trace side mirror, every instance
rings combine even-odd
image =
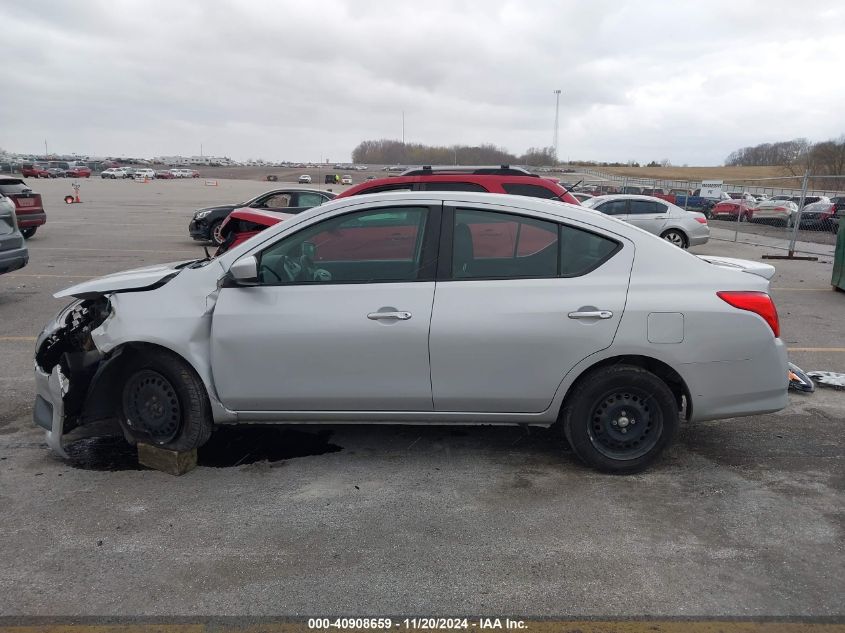
[[[232,264],[229,270],[229,275],[232,281],[237,285],[254,285],[258,283],[258,263],[255,256],[250,255],[241,258]]]

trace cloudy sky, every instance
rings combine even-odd
[[[562,159],[648,160],[668,158],[674,164],[719,165],[730,151],[742,146],[797,137],[821,140],[845,134],[845,47],[842,39],[845,5],[841,0],[691,1],[425,1],[142,0],[61,1],[0,2],[0,55],[4,67],[0,103],[0,148],[16,152],[43,152],[45,138],[52,153],[146,156],[203,153],[239,159],[347,161],[355,144],[364,139],[401,138],[404,110],[406,140],[432,144],[494,143],[516,153],[553,143],[554,89],[561,88],[559,154]]]

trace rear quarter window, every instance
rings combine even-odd
[[[586,274],[600,266],[608,260],[621,248],[621,244],[611,239],[601,235],[566,225],[562,225],[560,233],[560,269],[562,277],[574,277]]]

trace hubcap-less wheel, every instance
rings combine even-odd
[[[143,370],[134,374],[127,382],[123,391],[123,406],[127,424],[152,438],[156,443],[164,444],[174,439],[178,433],[182,416],[178,397],[173,387],[167,379],[157,372],[150,370]]]
[[[628,389],[624,391],[614,391],[607,393],[593,410],[589,430],[590,441],[597,450],[607,457],[618,460],[632,460],[646,454],[658,443],[663,425],[660,407],[649,403],[650,397],[646,392],[636,389]]]
[[[684,238],[681,234],[676,231],[669,231],[662,236],[667,241],[681,248],[685,248],[685,242]]]

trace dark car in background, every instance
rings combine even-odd
[[[807,196],[805,199],[805,205],[801,214],[801,228],[804,228],[823,231],[838,232],[838,229],[840,220],[837,216],[837,204],[834,200],[842,200],[842,198],[831,198],[824,196]],[[800,201],[800,196],[792,199]],[[840,209],[843,207],[840,201]]]
[[[41,195],[34,192],[21,178],[0,176],[0,194],[9,199],[14,204],[17,220],[17,225],[23,237],[28,239],[34,235],[38,227],[46,223],[46,214],[42,205]]]
[[[211,241],[218,246],[223,243],[224,238],[220,231],[224,221],[233,210],[246,207],[295,214],[323,203],[334,198],[335,194],[331,192],[308,189],[298,189],[286,188],[269,191],[243,203],[221,205],[199,209],[194,214],[189,225],[189,233],[193,239]]]
[[[18,228],[16,216],[16,207],[13,201],[7,196],[0,194],[0,274],[17,270],[25,266],[28,262],[29,257],[24,238]]]

